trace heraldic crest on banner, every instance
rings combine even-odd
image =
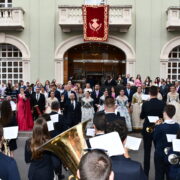
[[[87,41],[106,41],[108,40],[109,22],[109,6],[107,5],[100,5],[98,6],[94,5],[85,5],[81,8],[83,8],[83,16],[84,28],[83,26],[84,34],[84,40]]]

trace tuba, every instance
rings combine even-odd
[[[3,140],[2,144],[1,147],[2,145],[0,152],[1,152],[6,155],[10,157],[11,157],[11,152],[9,146],[9,141],[7,140]]]
[[[84,149],[88,148],[87,147],[86,140],[85,141],[86,136],[85,134],[87,123],[88,125],[89,120],[88,120],[73,127],[55,137],[44,144],[38,148],[38,150],[43,151],[49,151],[53,153],[60,158],[64,166],[68,168],[71,172],[73,175],[69,177],[69,179],[73,178],[77,179],[76,175],[77,173],[78,167],[81,157],[85,154]]]

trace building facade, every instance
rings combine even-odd
[[[131,74],[131,76],[135,76],[140,73],[144,79],[147,76],[164,78],[168,77],[173,80],[180,80],[180,0],[127,0],[106,0],[110,7],[110,14],[109,27],[110,29],[108,41],[103,43],[85,42],[83,40],[82,4],[84,4],[84,0],[4,0],[0,0],[0,83],[10,80],[14,82],[21,80],[34,82],[38,79],[42,81],[54,79],[61,83],[68,80],[71,77],[80,80],[89,76],[96,78],[101,78],[106,75]]]

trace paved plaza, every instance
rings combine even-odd
[[[28,138],[29,135],[30,137],[30,133],[25,133],[27,134],[21,134],[18,139],[17,144],[18,142],[18,150],[16,150],[15,154],[15,158],[17,162],[21,176],[21,180],[28,180],[27,176],[28,172],[28,165],[25,163],[24,158],[24,150],[25,142]],[[138,161],[142,163],[143,161],[143,146],[142,143],[140,149],[137,153],[137,151],[131,151],[130,154],[132,159]],[[153,154],[154,149],[152,152],[151,164],[150,177],[150,179],[148,180],[154,180],[154,171]],[[64,171],[64,173],[66,176],[65,180],[66,179],[67,180],[67,175],[68,177],[69,173]],[[139,137],[142,135],[138,134],[133,134],[133,136]]]

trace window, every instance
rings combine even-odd
[[[12,7],[12,0],[0,0],[0,8],[5,8]]]
[[[23,67],[22,58],[22,54],[19,49],[12,45],[8,44],[0,44],[0,85],[3,81],[3,83],[7,83],[8,81],[12,81],[13,84],[18,82],[23,79]]]
[[[85,0],[85,4],[88,5],[95,5],[106,4],[106,0]]]
[[[180,46],[178,46],[172,50],[169,55],[168,70],[168,78],[170,78],[173,82],[177,80],[180,81]]]

